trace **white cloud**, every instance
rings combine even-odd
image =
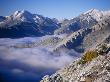
[[[20,74],[23,76],[24,74],[27,78],[27,75],[31,75],[33,77],[34,74],[34,77],[39,78],[43,75],[46,74],[48,74],[54,72],[59,69],[73,61],[73,57],[67,54],[70,52],[66,52],[62,51],[58,53],[59,54],[61,55],[58,56],[57,53],[53,53],[44,48],[36,48],[38,47],[30,48],[21,48],[23,49],[15,48],[10,48],[6,46],[11,42],[7,41],[7,44],[6,43],[5,41],[5,45],[0,47],[0,66],[3,67],[4,67],[13,74],[21,75]],[[2,69],[1,67],[0,71]],[[77,54],[76,52],[75,54]],[[2,41],[3,43],[3,40]],[[73,52],[74,54],[74,51]]]

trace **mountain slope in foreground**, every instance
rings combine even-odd
[[[48,76],[45,76],[41,82],[110,82],[110,43],[104,43],[109,41],[108,40],[110,41],[110,35],[106,40],[102,41],[104,42],[102,43],[95,48],[88,51],[84,54],[83,55],[80,59],[78,59],[72,63],[68,66],[58,71],[54,74],[50,76],[46,75]]]

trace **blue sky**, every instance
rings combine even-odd
[[[0,15],[7,16],[5,15],[10,15],[16,11],[17,10],[27,10],[33,13],[35,13],[43,15],[49,17],[61,19],[64,18],[69,18],[74,17],[82,13],[87,11],[87,10],[95,8],[95,9],[104,10],[110,10],[110,0],[0,0]]]

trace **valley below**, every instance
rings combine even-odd
[[[21,82],[27,81],[25,82],[36,82],[40,81],[43,76],[47,74],[52,74],[56,71],[67,65],[75,59],[78,58],[79,53],[77,53],[74,51],[68,52],[68,53],[61,51],[63,52],[56,53],[52,52],[48,45],[48,47],[43,47],[40,45],[38,46],[39,43],[42,38],[34,37],[28,37],[24,38],[16,39],[4,38],[0,39],[0,77],[1,77],[0,79],[3,79],[3,82],[8,82],[12,81]],[[68,54],[70,54],[75,54],[72,56]],[[46,37],[44,36],[45,40],[47,37],[46,35]],[[33,47],[32,44],[33,44],[35,45]],[[35,44],[33,43],[37,43]]]

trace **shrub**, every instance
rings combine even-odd
[[[93,61],[91,60],[95,58],[99,56],[98,55],[97,51],[93,50],[95,51],[88,51],[83,55],[81,59],[78,63],[79,64],[84,64],[88,62]]]

